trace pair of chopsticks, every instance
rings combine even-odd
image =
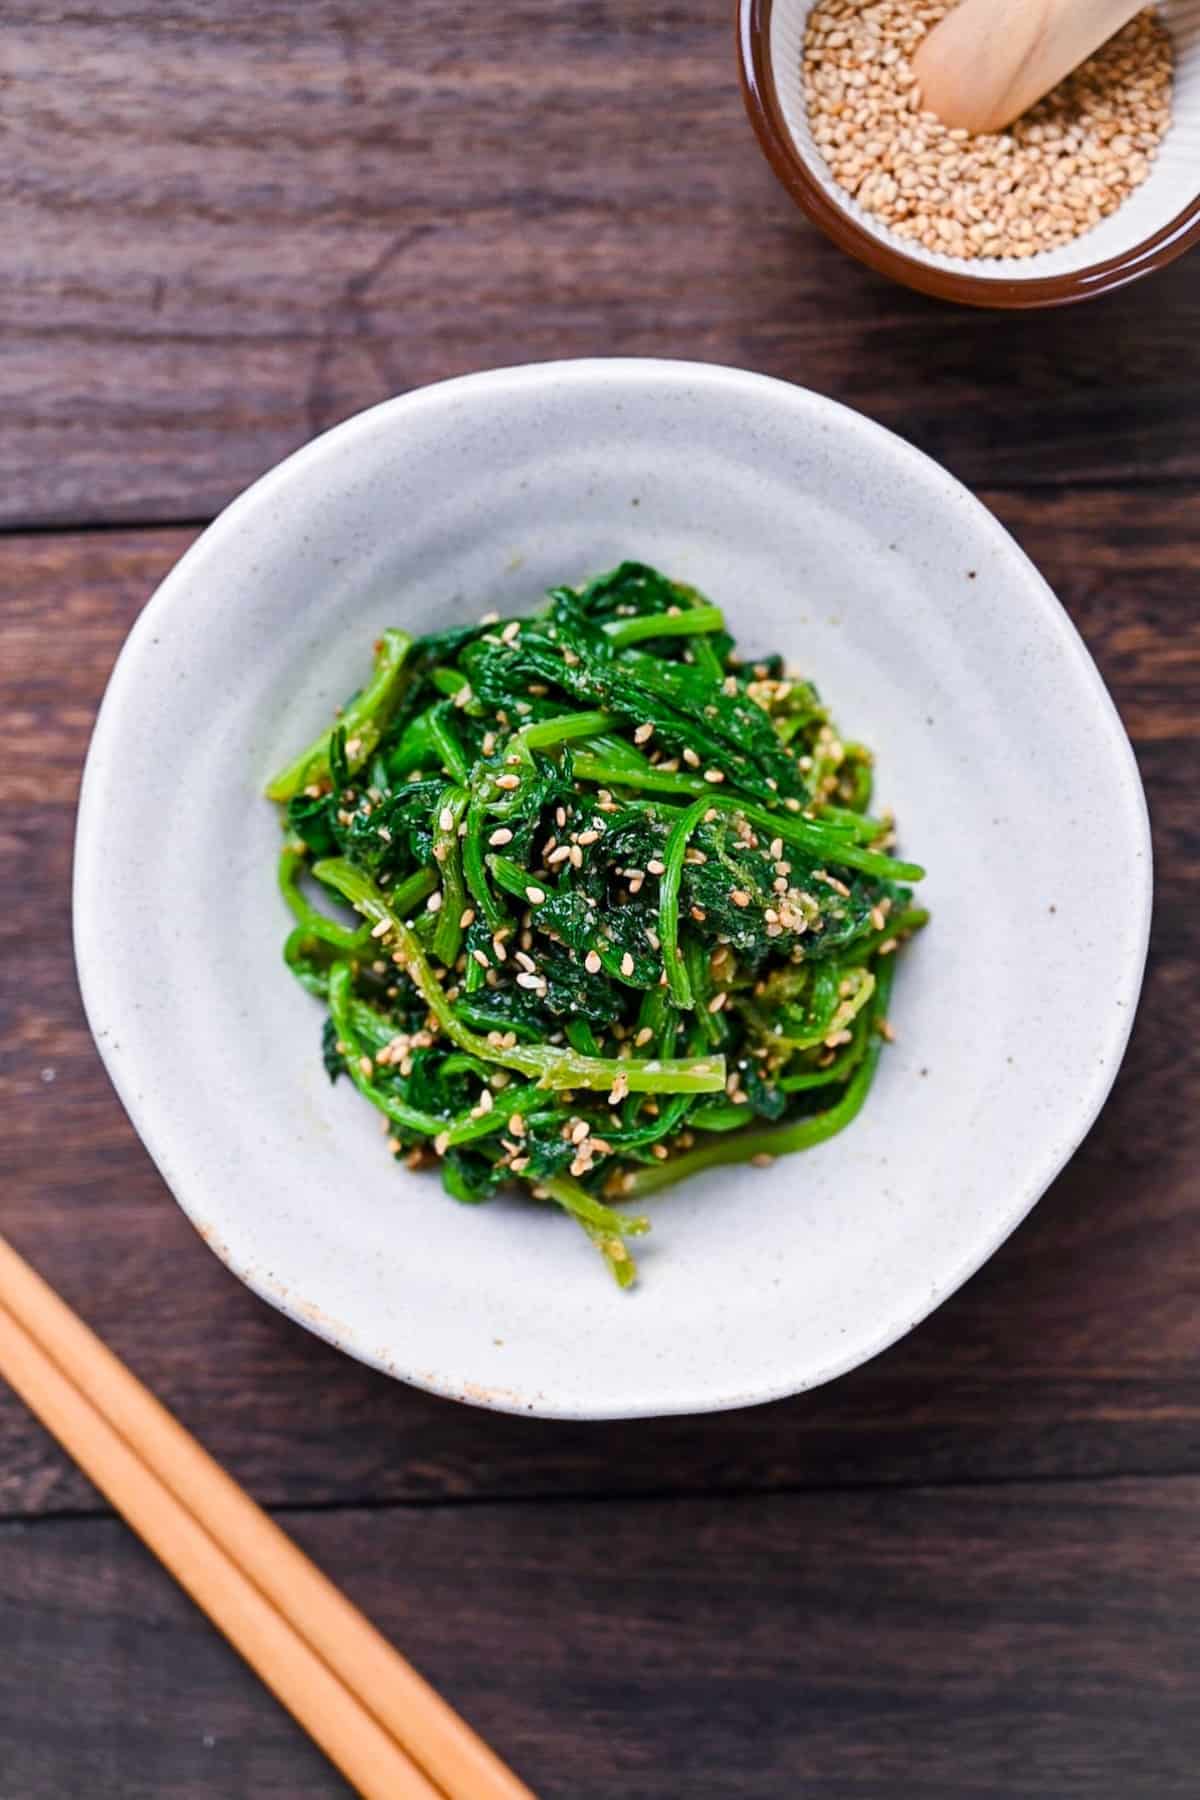
[[[530,1791],[6,1242],[0,1236],[0,1372],[361,1795],[371,1800],[534,1800]]]

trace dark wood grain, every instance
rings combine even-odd
[[[1200,1747],[1200,1179],[1200,739],[1200,255],[1098,305],[1021,319],[956,311],[898,290],[848,261],[796,215],[758,156],[737,95],[729,1],[517,0],[509,6],[207,0],[30,0],[0,33],[0,1222],[12,1239],[549,1800],[894,1800],[1168,1800],[1195,1794]],[[108,1086],[79,1009],[70,948],[70,857],[79,770],[102,684],[135,613],[201,521],[285,452],[364,405],[421,383],[490,364],[612,353],[686,356],[749,365],[826,391],[894,426],[980,490],[1045,571],[1093,649],[1134,738],[1151,804],[1159,885],[1147,989],[1124,1070],[1094,1132],[1023,1228],[961,1293],[888,1355],[815,1395],[713,1418],[599,1426],[546,1424],[458,1408],[365,1371],[257,1302],[204,1248],[162,1185]],[[337,1778],[6,1389],[0,1392],[0,1800],[264,1800],[343,1793]]]
[[[986,1490],[635,1503],[409,1508],[292,1517],[300,1540],[547,1800],[896,1800],[1192,1800],[1200,1751],[1200,1550],[1195,1529],[1200,1483],[1195,1479]],[[119,1524],[96,1520],[1,1528],[0,1790],[8,1800],[133,1800],[336,1796],[345,1791],[265,1692]]]
[[[69,862],[76,783],[93,711],[124,630],[190,533],[154,531],[5,540],[1,545],[0,824],[6,903],[0,913],[0,1089],[5,1229],[113,1345],[262,1498],[291,1505],[412,1497],[767,1489],[814,1485],[1200,1470],[1200,1183],[1200,1058],[1195,971],[1199,949],[1196,707],[1200,697],[1200,640],[1193,622],[1200,554],[1195,514],[1171,489],[1053,496],[997,491],[988,497],[1058,587],[1111,683],[1139,751],[1155,824],[1158,888],[1154,949],[1145,999],[1125,1068],[1098,1128],[1024,1228],[964,1291],[886,1358],[823,1391],[785,1404],[718,1417],[612,1426],[559,1426],[472,1412],[395,1385],[341,1357],[253,1299],[202,1246],[165,1191],[109,1089],[80,1014],[69,947]],[[0,1511],[28,1516],[92,1504],[91,1491],[9,1395],[0,1394]]]
[[[312,0],[306,7],[191,0],[99,0],[85,9],[36,0],[5,23],[0,75],[5,170],[0,205],[0,523],[204,518],[290,448],[360,407],[411,386],[489,364],[588,354],[662,354],[739,363],[815,386],[892,424],[976,485],[1194,481],[1200,472],[1200,258],[1186,259],[1134,290],[1069,312],[1007,317],[947,308],[895,288],[847,259],[795,213],[758,154],[738,98],[729,0],[646,6],[638,0],[443,6],[430,0]]]

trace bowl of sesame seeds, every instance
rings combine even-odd
[[[743,90],[751,122],[772,168],[795,201],[842,249],[903,284],[960,303],[1005,308],[1032,308],[1073,303],[1120,287],[1165,265],[1200,239],[1200,0],[1168,0],[1144,10],[1047,96],[1004,131],[976,134],[946,128],[925,109],[909,61],[924,35],[950,10],[951,0],[740,0],[738,40]]]
[[[656,359],[601,359],[480,372],[399,396],[335,428],[258,480],[201,535],[146,605],[119,657],[96,724],[80,796],[74,883],[75,950],[87,1016],[116,1089],[170,1189],[209,1247],[260,1297],[353,1356],[419,1387],[483,1406],[568,1419],[714,1411],[779,1397],[825,1382],[885,1349],[956,1290],[1023,1219],[1090,1127],[1120,1065],[1140,987],[1150,912],[1149,824],[1133,752],[1087,649],[1041,576],[988,510],[938,465],[865,417],[814,393],[743,370]],[[377,644],[384,680],[397,635],[444,634],[498,615],[525,640],[548,591],[627,560],[663,569],[719,607],[751,670],[773,649],[809,678],[851,742],[875,753],[873,807],[927,871],[919,890],[931,921],[904,945],[878,944],[891,979],[873,1087],[850,1126],[791,1155],[707,1167],[640,1201],[651,1230],[637,1237],[638,1284],[625,1290],[606,1276],[576,1219],[507,1188],[469,1205],[387,1150],[393,1124],[323,1063],[322,1010],[286,958],[294,912],[276,880],[282,834],[262,792],[316,732],[365,730],[363,645]],[[733,917],[750,896],[729,889],[715,845],[690,877]],[[552,881],[530,888],[503,838],[488,866],[542,908]],[[848,917],[826,867],[821,916]],[[605,905],[604,955],[611,957],[619,887]],[[647,857],[632,871],[630,884],[663,879]],[[411,1055],[429,1020],[387,1055]],[[592,828],[578,837],[579,865],[594,855]],[[548,979],[542,939],[531,981]]]

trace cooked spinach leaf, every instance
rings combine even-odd
[[[390,630],[377,643],[375,673],[329,728],[269,784],[286,826],[278,880],[295,922],[284,951],[291,973],[327,1007],[320,1048],[331,1081],[343,1075],[385,1116],[389,1149],[412,1166],[438,1162],[447,1194],[475,1205],[512,1182],[576,1219],[624,1288],[636,1277],[628,1241],[649,1227],[610,1205],[728,1161],[760,1161],[820,1142],[849,1123],[865,1100],[885,1038],[895,949],[927,920],[910,891],[924,871],[894,857],[892,820],[870,816],[872,755],[840,737],[811,680],[788,672],[780,656],[740,659],[720,611],[695,590],[630,561],[578,588],[555,588],[541,610],[525,618],[490,618],[416,640]]]

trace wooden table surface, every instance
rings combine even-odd
[[[0,881],[0,1128],[4,1231],[547,1798],[1003,1796],[1161,1800],[1200,1792],[1200,946],[1197,707],[1200,696],[1200,254],[1109,300],[1058,314],[1011,317],[955,311],[894,288],[848,261],[796,215],[761,160],[740,109],[727,0],[515,0],[510,6],[206,0],[30,0],[0,38]],[[95,709],[124,632],[202,522],[275,459],[350,412],[413,385],[489,364],[606,352],[667,354],[738,363],[814,386],[893,426],[977,489],[1047,574],[1096,656],[1135,743],[1153,814],[1159,886],[1149,978],[1128,1059],[1099,1125],[1027,1223],[968,1287],[887,1356],[815,1395],[713,1418],[587,1426],[498,1417],[412,1392],[343,1358],[251,1297],[201,1244],[165,1189],[109,1089],[80,1012],[68,935],[71,840],[79,774]],[[336,1795],[340,1781],[6,1390],[0,1417],[0,1799]]]

